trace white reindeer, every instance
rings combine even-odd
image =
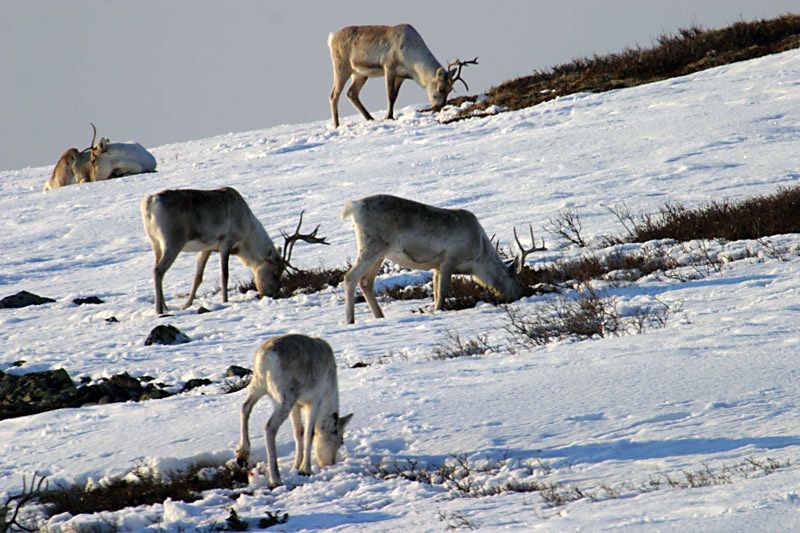
[[[444,209],[389,195],[374,195],[347,202],[341,214],[342,219],[351,219],[354,226],[358,249],[355,263],[344,277],[345,291],[346,323],[354,323],[355,286],[357,282],[375,318],[384,318],[374,293],[374,281],[382,263],[387,258],[406,268],[433,269],[434,309],[441,312],[444,308],[452,274],[470,274],[482,285],[488,287],[508,301],[516,300],[523,295],[524,289],[518,278],[528,254],[546,248],[533,245],[527,249],[522,247],[515,230],[514,236],[522,254],[508,264],[503,261],[473,213],[462,209]]]
[[[191,292],[183,310],[191,306],[203,277],[204,270],[212,250],[220,253],[222,301],[227,303],[228,261],[230,255],[236,255],[243,264],[252,270],[259,296],[274,296],[280,288],[280,277],[287,268],[293,268],[290,261],[295,242],[300,239],[310,243],[329,244],[325,239],[316,237],[319,225],[309,234],[299,234],[303,213],[293,236],[282,233],[286,241],[282,253],[275,248],[272,241],[241,195],[233,188],[225,187],[217,190],[199,190],[183,189],[167,190],[143,197],[140,207],[145,232],[150,239],[155,256],[154,276],[156,313],[161,314],[167,309],[162,288],[163,277],[181,251],[198,252],[196,271]]]
[[[95,146],[96,128],[92,123],[93,133],[91,146],[81,151],[75,148],[70,148],[63,153],[56,164],[49,180],[45,184],[42,190],[47,191],[71,184],[105,180],[118,177],[148,172],[155,172],[157,164],[155,157],[140,144],[136,142],[112,143],[106,138],[102,138]]]
[[[311,474],[311,451],[312,441],[319,466],[327,466],[335,463],[338,449],[342,446],[345,427],[351,419],[353,413],[340,418],[336,365],[332,349],[324,340],[297,334],[289,334],[271,338],[256,351],[253,376],[249,386],[246,399],[241,408],[241,440],[235,451],[237,463],[246,468],[250,453],[249,418],[254,406],[265,393],[273,399],[274,410],[265,427],[265,435],[270,485],[274,487],[282,484],[277,464],[276,435],[283,422],[290,414],[294,433],[295,449],[294,467],[303,475]]]
[[[412,79],[426,91],[434,113],[442,108],[456,81],[460,80],[469,89],[460,75],[462,66],[469,64],[477,64],[477,58],[464,62],[457,60],[445,68],[438,62],[414,27],[408,24],[401,24],[394,26],[349,26],[329,35],[328,41],[333,67],[333,87],[330,97],[330,104],[334,127],[339,127],[338,104],[340,95],[348,78],[353,78],[347,93],[348,98],[367,120],[373,119],[359,99],[359,92],[369,77],[385,76],[388,99],[387,119],[393,119],[393,108],[401,85],[405,79]],[[455,65],[458,69],[449,69]]]

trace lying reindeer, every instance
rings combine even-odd
[[[252,270],[259,296],[273,296],[279,291],[281,275],[288,268],[295,268],[289,263],[296,240],[329,245],[325,238],[316,237],[319,225],[310,234],[299,234],[303,213],[293,236],[282,233],[286,242],[282,251],[275,248],[272,241],[241,195],[234,188],[226,187],[217,190],[197,190],[185,189],[165,190],[153,195],[146,195],[139,204],[145,232],[150,239],[155,256],[154,278],[156,314],[162,314],[166,309],[162,287],[163,277],[181,251],[198,252],[196,272],[191,292],[183,310],[191,306],[203,277],[204,269],[212,251],[220,252],[222,301],[227,303],[228,261],[230,255],[236,255],[243,264]]]
[[[446,69],[438,62],[414,27],[408,24],[401,24],[394,26],[349,26],[329,35],[328,41],[333,67],[333,86],[330,98],[330,105],[334,128],[339,127],[338,104],[340,95],[348,78],[353,78],[346,95],[367,121],[373,119],[359,99],[359,93],[368,78],[385,76],[388,100],[387,119],[393,119],[393,109],[400,87],[405,79],[412,79],[426,90],[433,112],[439,111],[443,106],[456,81],[461,81],[468,90],[468,86],[461,77],[461,70],[464,65],[477,64],[477,58],[464,62],[457,60],[449,64]]]
[[[318,465],[326,467],[335,463],[338,449],[342,446],[344,429],[354,414],[339,417],[339,403],[336,364],[332,349],[324,340],[297,334],[290,334],[271,338],[256,351],[253,377],[249,385],[246,399],[241,408],[240,426],[241,438],[235,452],[238,465],[246,467],[250,455],[249,418],[253,407],[266,393],[273,399],[274,410],[265,428],[265,437],[268,462],[269,482],[272,487],[280,485],[281,480],[277,464],[276,435],[283,422],[290,414],[294,432],[295,450],[294,466],[300,474],[307,475],[311,473],[311,448],[313,443]]]
[[[347,202],[341,214],[342,219],[351,219],[354,226],[358,249],[355,263],[344,276],[345,292],[346,323],[354,323],[355,284],[358,284],[374,316],[382,319],[384,315],[374,294],[374,280],[384,260],[388,258],[397,264],[408,268],[433,269],[434,309],[443,312],[452,274],[470,274],[482,285],[491,289],[508,301],[514,301],[523,296],[524,289],[518,277],[530,252],[546,249],[533,245],[527,249],[523,248],[514,230],[515,238],[522,254],[508,264],[503,261],[473,213],[462,209],[444,209],[389,195],[375,195]]]
[[[106,138],[102,138],[95,146],[96,130],[92,123],[93,135],[90,147],[80,151],[75,148],[70,148],[63,153],[56,164],[50,178],[43,187],[44,191],[53,190],[60,187],[77,183],[100,181],[123,176],[148,172],[155,172],[157,163],[155,157],[140,144],[135,142],[112,143]]]

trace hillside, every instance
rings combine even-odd
[[[276,301],[234,292],[227,305],[213,292],[219,267],[210,260],[201,297],[192,309],[159,319],[152,311],[152,252],[142,230],[138,207],[141,196],[166,188],[232,186],[239,190],[277,243],[280,229],[293,229],[301,209],[332,245],[297,247],[295,263],[307,267],[343,265],[356,254],[352,229],[337,217],[346,199],[386,192],[445,207],[470,209],[507,246],[514,228],[530,224],[550,249],[527,258],[532,266],[585,253],[542,230],[565,208],[581,213],[584,234],[598,247],[603,235],[622,231],[609,207],[623,202],[635,212],[654,212],[668,201],[692,205],[711,200],[748,198],[800,181],[796,154],[800,120],[800,51],[795,50],[633,88],[596,94],[582,93],[480,120],[443,124],[411,107],[400,110],[397,121],[365,123],[351,115],[336,132],[322,122],[228,135],[153,148],[159,172],[41,192],[49,167],[0,172],[0,297],[25,290],[57,299],[52,305],[0,311],[0,370],[15,374],[58,368],[94,380],[122,372],[150,376],[176,390],[192,378],[207,378],[218,384],[166,399],[66,409],[0,421],[0,491],[18,491],[24,474],[36,471],[57,482],[105,483],[145,464],[162,473],[203,460],[219,463],[231,458],[238,436],[238,412],[245,393],[222,394],[219,385],[229,364],[251,367],[255,348],[272,335],[295,331],[324,337],[333,345],[338,363],[342,410],[356,413],[345,439],[344,461],[304,478],[291,471],[292,430],[285,424],[278,443],[285,488],[210,491],[193,504],[172,501],[93,516],[51,517],[50,529],[177,531],[223,525],[232,507],[253,526],[270,510],[290,513],[281,530],[319,529],[442,530],[451,527],[564,531],[605,528],[710,531],[795,529],[797,525],[800,434],[797,315],[800,286],[800,243],[795,233],[760,242],[673,244],[676,256],[725,250],[725,261],[691,275],[653,275],[631,282],[597,284],[623,314],[664,304],[672,310],[665,327],[629,334],[527,347],[509,341],[506,313],[491,304],[438,314],[416,312],[430,300],[384,301],[385,320],[374,320],[363,303],[356,307],[356,325],[345,326],[342,287]],[[410,460],[431,471],[452,463],[454,455],[470,467],[473,485],[498,494],[467,498],[454,484],[465,472],[457,471],[450,483],[427,483],[385,473]],[[433,356],[454,332],[469,338],[482,333],[493,349],[478,355],[439,361]],[[173,310],[189,290],[195,259],[184,253],[166,275],[165,292]],[[148,331],[165,322],[186,331],[193,342],[177,346],[143,346]],[[260,432],[272,408],[263,399],[252,415],[253,458],[266,458]],[[523,299],[514,307],[530,313],[558,297],[545,293]],[[429,279],[428,273],[392,273],[380,277],[383,285],[400,278]],[[75,306],[71,299],[93,295],[107,302],[98,306]],[[232,259],[231,277],[246,280],[250,273]],[[508,490],[537,482],[549,490]],[[213,312],[196,315],[198,304]]]

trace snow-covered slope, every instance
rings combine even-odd
[[[218,491],[193,504],[171,502],[103,517],[124,529],[150,528],[177,531],[222,523],[234,504],[241,517],[253,519],[280,508],[291,516],[282,529],[436,530],[467,523],[476,528],[718,530],[789,530],[799,528],[800,374],[798,370],[800,258],[794,251],[781,260],[768,255],[735,262],[699,280],[650,279],[613,291],[624,303],[658,299],[680,309],[663,329],[628,336],[565,343],[445,361],[432,360],[433,351],[453,331],[467,336],[485,332],[493,345],[506,346],[505,314],[491,305],[434,315],[411,312],[429,302],[385,302],[386,320],[374,320],[363,303],[356,308],[356,326],[344,325],[342,288],[276,301],[236,293],[225,306],[213,292],[218,266],[211,260],[200,303],[214,312],[177,311],[169,318],[155,318],[152,308],[152,253],[141,226],[137,204],[142,195],[170,187],[237,187],[273,238],[294,226],[301,209],[332,246],[298,246],[294,262],[306,266],[341,266],[356,253],[352,229],[337,217],[346,199],[382,192],[474,211],[488,232],[509,242],[512,227],[530,223],[538,230],[566,207],[580,212],[587,235],[621,231],[607,207],[623,201],[634,211],[653,211],[669,200],[691,204],[713,199],[746,197],[800,182],[800,52],[794,51],[632,89],[567,97],[518,112],[447,125],[407,107],[394,122],[364,122],[352,115],[337,132],[322,122],[217,137],[154,148],[160,172],[41,193],[49,167],[0,172],[0,297],[23,289],[58,299],[48,306],[0,311],[0,369],[16,373],[64,367],[73,376],[99,377],[126,371],[178,386],[194,377],[219,381],[229,364],[250,366],[256,346],[272,335],[293,331],[325,337],[338,357],[342,411],[356,413],[345,440],[345,461],[305,479],[290,471],[291,431],[287,423],[278,438],[285,488],[261,488],[234,501]],[[238,438],[238,412],[245,393],[225,395],[211,391],[206,395],[182,395],[162,400],[71,409],[0,421],[0,491],[19,489],[23,473],[44,472],[53,480],[78,480],[123,474],[143,460],[165,469],[203,458],[228,459]],[[371,475],[371,464],[411,458],[436,467],[456,452],[474,461],[507,461],[492,483],[528,476],[544,482],[573,484],[602,496],[606,485],[619,488],[622,497],[547,506],[537,493],[509,493],[483,498],[455,498],[441,487]],[[747,457],[793,463],[768,476],[735,476],[730,484],[693,489],[663,487],[644,494],[632,489],[654,477],[741,463]],[[185,253],[165,276],[168,302],[174,304],[188,292],[195,260]],[[173,323],[193,339],[188,345],[144,347],[145,335],[158,323]],[[254,436],[270,414],[268,400],[253,412]],[[99,295],[107,304],[76,307],[73,297]],[[562,248],[528,258],[531,262],[573,252]],[[250,272],[232,260],[232,277],[246,279]],[[386,363],[351,370],[353,362],[381,360]],[[261,439],[254,442],[253,458],[265,458]],[[529,309],[548,297],[531,297],[519,303]],[[796,250],[797,234],[780,241]],[[74,519],[73,523],[98,523],[96,517]]]

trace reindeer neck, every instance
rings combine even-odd
[[[480,283],[490,288],[499,293],[507,300],[514,300],[519,298],[522,293],[522,288],[520,283],[514,274],[508,270],[507,266],[489,242],[487,238],[482,251],[482,260],[477,263],[482,266],[481,271],[473,273]]]
[[[248,238],[243,240],[238,255],[243,263],[252,268],[259,266],[269,259],[273,260],[277,260],[277,253],[271,240],[260,222],[252,216]]]

